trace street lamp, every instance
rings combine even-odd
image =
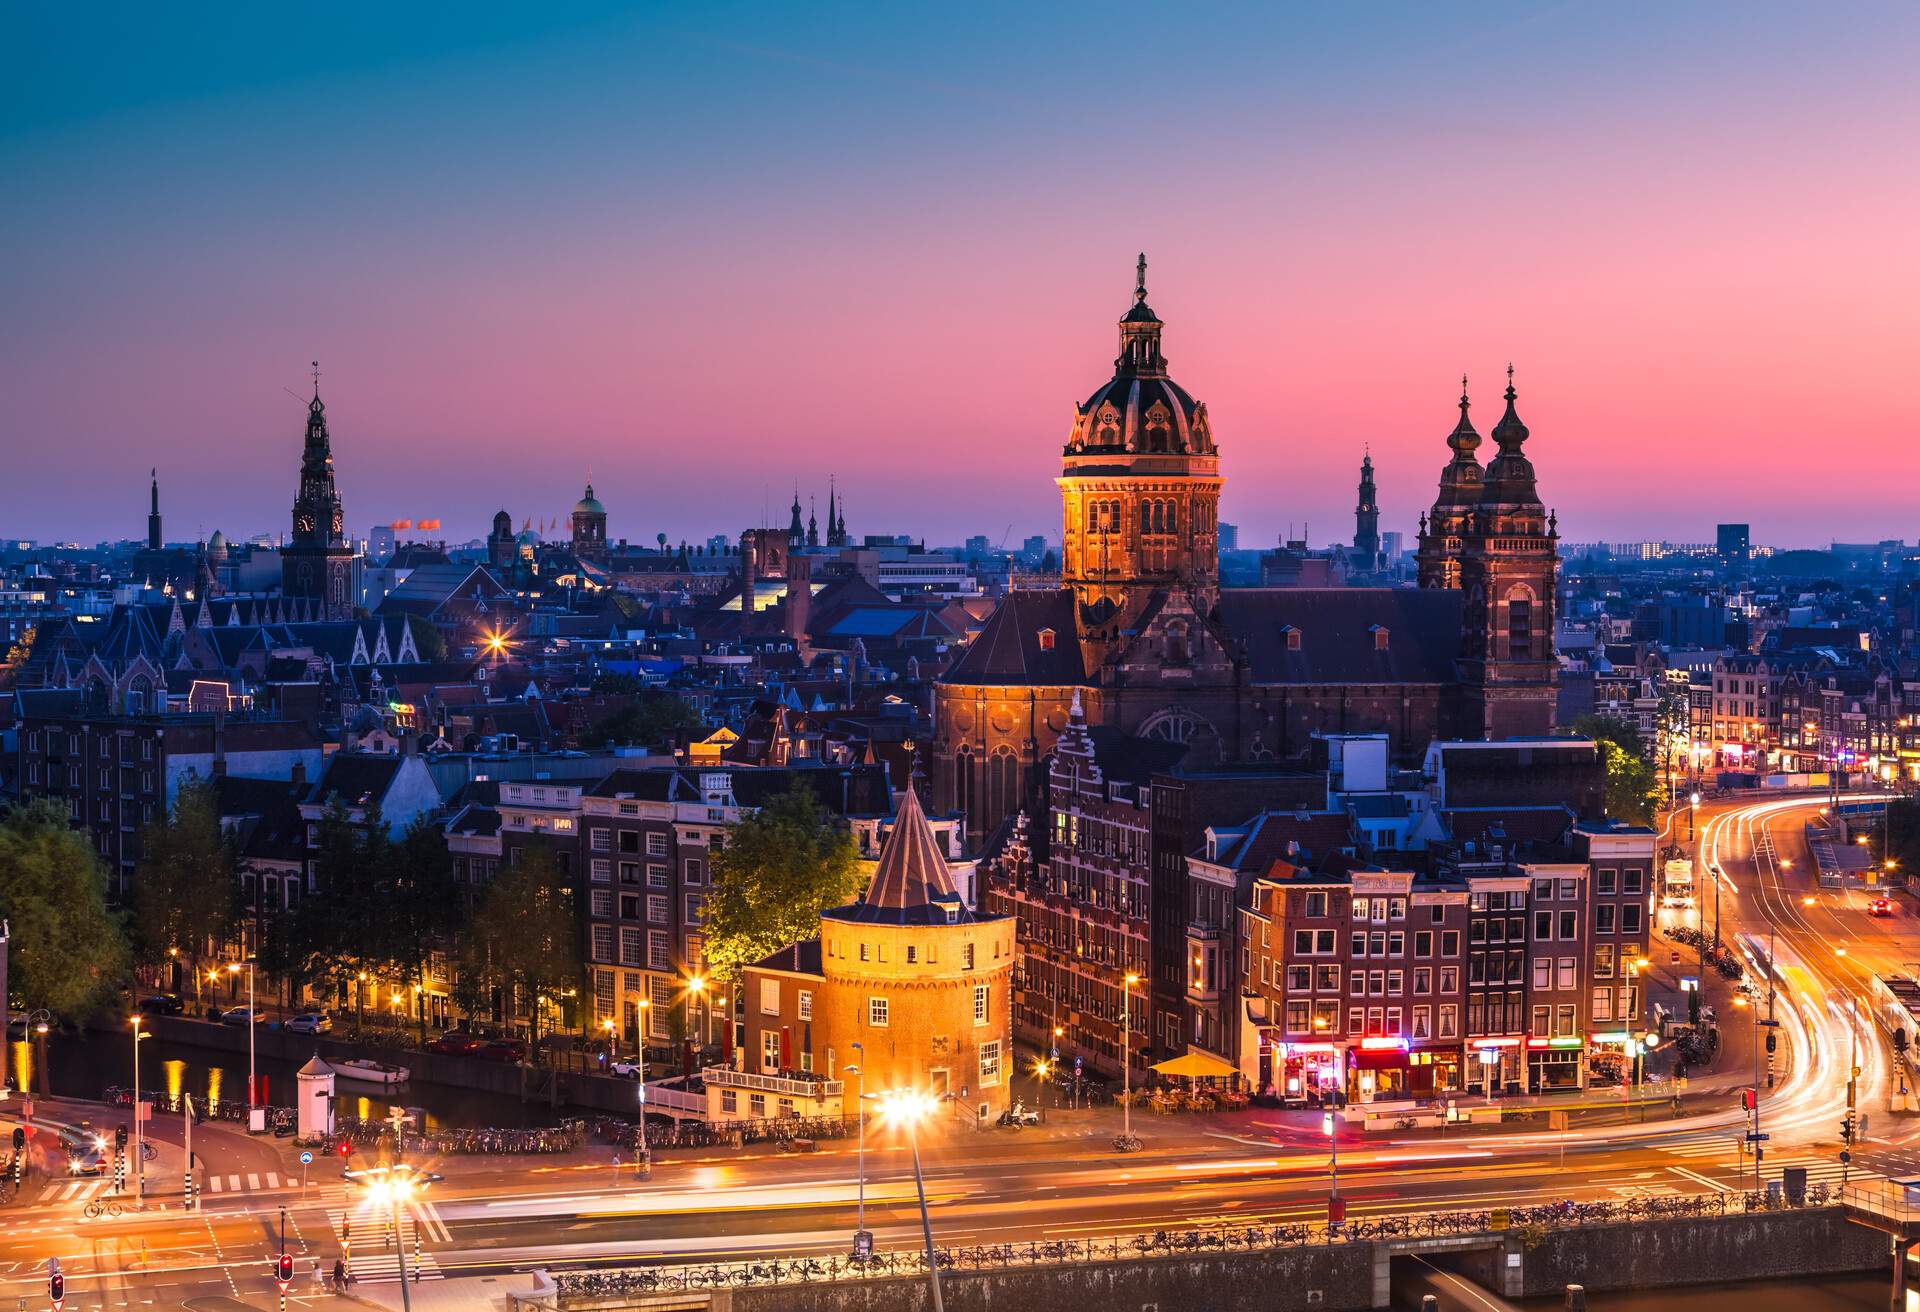
[[[917,1141],[917,1124],[934,1110],[935,1103],[929,1096],[902,1089],[893,1092],[883,1104],[889,1118],[905,1126],[910,1141],[917,1193],[923,1226],[923,1237],[932,1298],[933,1312],[944,1312],[938,1266],[931,1234],[930,1219]]]
[[[706,1046],[710,1029],[710,1013],[707,1009],[705,1001],[706,980],[698,974],[693,974],[688,977],[687,992],[701,1001],[701,1013],[702,1023],[699,1033],[699,1046],[703,1051]]]
[[[646,1013],[651,999],[641,998],[636,1001],[636,1063],[639,1143],[640,1155],[639,1159],[641,1178],[650,1178],[650,1150],[647,1131],[647,1101],[645,1063],[645,1045]]]
[[[864,1222],[864,1147],[865,1137],[864,1044],[855,1040],[851,1046],[859,1056],[859,1061],[847,1069],[858,1076],[858,1089],[856,1107],[858,1119],[858,1138],[857,1161],[858,1188],[857,1219],[853,1253],[854,1260],[866,1261],[872,1256],[872,1237]]]
[[[344,1173],[348,1180],[368,1186],[368,1200],[377,1207],[390,1207],[399,1268],[403,1308],[410,1312],[411,1306],[405,1242],[400,1223],[401,1208],[431,1184],[442,1179],[438,1174],[421,1170],[408,1163],[397,1163]],[[418,1240],[418,1222],[414,1233]],[[418,1279],[417,1266],[413,1278]]]
[[[1123,1137],[1117,1146],[1122,1151],[1131,1151],[1140,1146],[1131,1133],[1131,1104],[1130,1081],[1131,1054],[1130,1031],[1130,1000],[1131,988],[1139,982],[1139,975],[1129,972],[1123,978],[1123,1019],[1121,1035],[1121,1057],[1123,1068]]]
[[[132,1105],[135,1129],[136,1175],[136,1198],[143,1200],[145,1195],[144,1178],[144,1127],[140,1089],[139,1041],[148,1036],[142,1030],[143,1017],[137,1013],[130,1018],[133,1065],[133,1100]]]
[[[250,959],[243,964],[247,974],[248,990],[248,1028],[249,1046],[248,1107],[249,1132],[258,1132],[264,1125],[256,1126],[256,1034],[258,1023],[255,1001],[255,962]],[[228,965],[229,972],[237,975],[242,968],[242,963],[233,962]]]

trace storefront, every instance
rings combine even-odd
[[[1258,1087],[1261,1091],[1286,1100],[1304,1100],[1317,1102],[1329,1092],[1343,1087],[1339,1049],[1332,1043],[1289,1043],[1279,1038],[1277,1031],[1263,1031],[1261,1038],[1257,1072]]]
[[[1462,1050],[1457,1045],[1443,1048],[1418,1048],[1409,1054],[1408,1087],[1410,1095],[1417,1098],[1428,1098],[1464,1089]]]
[[[1527,1091],[1533,1093],[1577,1090],[1584,1087],[1585,1063],[1585,1039],[1580,1035],[1546,1038],[1528,1038],[1527,1043]]]
[[[1470,1045],[1475,1054],[1475,1069],[1469,1071],[1469,1091],[1482,1093],[1489,1097],[1509,1088],[1519,1089],[1523,1065],[1520,1039],[1515,1036],[1474,1040]]]
[[[1363,1103],[1379,1100],[1394,1100],[1409,1097],[1410,1052],[1407,1040],[1399,1037],[1367,1036],[1349,1051],[1348,1092],[1349,1101]]]

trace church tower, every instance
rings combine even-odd
[[[315,390],[309,406],[299,488],[292,512],[293,531],[289,543],[281,551],[283,595],[318,603],[319,613],[328,620],[350,619],[354,603],[354,551],[345,539],[342,504],[336,488],[325,409],[318,390],[318,369],[315,365]]]
[[[1476,455],[1482,439],[1471,423],[1467,379],[1463,374],[1458,421],[1446,440],[1454,455],[1441,472],[1438,493],[1431,511],[1422,518],[1417,540],[1418,583],[1421,587],[1452,588],[1460,587],[1460,557],[1469,522],[1479,502],[1484,473]]]
[[[1459,587],[1464,591],[1462,669],[1476,701],[1479,730],[1489,739],[1550,734],[1556,722],[1557,523],[1538,498],[1534,468],[1522,449],[1530,432],[1519,418],[1510,365],[1505,412],[1491,434],[1499,451],[1485,468],[1477,507],[1469,515],[1458,558]]]
[[[1381,566],[1380,555],[1379,517],[1373,467],[1369,452],[1363,455],[1355,514],[1355,531],[1352,554],[1354,566],[1363,572],[1376,573]]]
[[[1119,324],[1120,336],[1114,376],[1076,409],[1058,480],[1063,506],[1063,584],[1072,590],[1089,669],[1095,667],[1113,642],[1136,623],[1155,590],[1172,586],[1187,589],[1195,609],[1205,614],[1218,592],[1217,503],[1223,481],[1206,409],[1170,379],[1161,343],[1162,322],[1147,304],[1144,253],[1138,261],[1134,303]]]
[[[158,499],[157,482],[157,467],[150,471],[150,511],[147,521],[147,550],[157,553],[162,550],[162,522]]]
[[[607,546],[607,511],[595,496],[592,484],[588,481],[582,497],[575,505],[571,513],[571,549],[576,557],[585,560],[597,560],[605,557]]]

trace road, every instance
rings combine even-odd
[[[860,1185],[855,1144],[839,1141],[812,1155],[726,1154],[663,1157],[645,1183],[605,1163],[525,1164],[462,1157],[435,1164],[446,1178],[400,1222],[409,1262],[417,1236],[426,1279],[539,1267],[845,1253],[858,1218]],[[1871,1134],[1849,1173],[1920,1174],[1920,1150],[1911,1127],[1885,1112],[1894,1064],[1866,1004],[1871,976],[1906,960],[1912,920],[1870,918],[1859,894],[1815,893],[1799,832],[1819,799],[1707,802],[1695,818],[1703,863],[1719,870],[1721,934],[1740,944],[1763,979],[1772,945],[1773,1013],[1780,1023],[1774,1087],[1762,1093],[1763,1181],[1801,1164],[1815,1183],[1840,1183],[1837,1138],[1855,1046],[1861,1071],[1855,1094]],[[1124,1157],[1112,1153],[1106,1123],[922,1138],[937,1242],[963,1244],[1122,1234],[1216,1223],[1249,1224],[1324,1218],[1328,1185],[1327,1146],[1308,1119],[1259,1112],[1224,1122],[1137,1120],[1148,1150]],[[73,1189],[27,1190],[0,1239],[0,1292],[44,1291],[44,1260],[58,1255],[68,1276],[69,1308],[113,1308],[158,1303],[208,1309],[274,1306],[269,1264],[283,1233],[303,1275],[291,1304],[316,1300],[303,1276],[317,1260],[329,1269],[350,1224],[356,1274],[368,1284],[395,1278],[398,1260],[384,1219],[337,1178],[307,1187],[213,1196],[191,1215],[172,1198],[151,1212],[86,1219]],[[1468,1127],[1369,1137],[1342,1131],[1339,1189],[1353,1216],[1526,1205],[1568,1198],[1623,1198],[1751,1189],[1755,1165],[1739,1151],[1748,1125],[1733,1095],[1695,1099],[1679,1117],[1661,1103],[1644,1123],[1624,1118],[1569,1129]],[[889,1132],[874,1132],[867,1151],[866,1218],[881,1247],[911,1247],[919,1236],[910,1160]],[[1722,1009],[1723,1028],[1766,1019],[1765,990],[1752,1007]],[[1693,917],[1713,926],[1711,889]]]

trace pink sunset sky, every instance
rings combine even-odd
[[[297,474],[308,362],[319,358],[350,526],[433,516],[455,541],[481,535],[500,506],[520,519],[563,516],[591,474],[617,538],[695,540],[783,518],[795,484],[821,499],[835,474],[855,533],[1059,535],[1054,476],[1074,405],[1107,378],[1140,249],[1175,379],[1210,406],[1228,480],[1221,513],[1255,547],[1304,522],[1316,544],[1347,538],[1362,447],[1378,465],[1384,527],[1410,533],[1444,459],[1462,370],[1484,434],[1512,360],[1543,493],[1568,540],[1711,540],[1716,520],[1751,521],[1756,541],[1792,545],[1915,536],[1920,199],[1920,9],[1739,4],[1656,8],[1564,4],[1249,8],[990,6],[934,15],[890,8],[468,9],[395,18],[374,7],[200,19],[130,6],[111,21],[43,6],[20,14],[26,77],[0,91],[0,348],[0,534],[88,541],[143,533],[148,466],[159,466],[169,540],[285,531]]]

